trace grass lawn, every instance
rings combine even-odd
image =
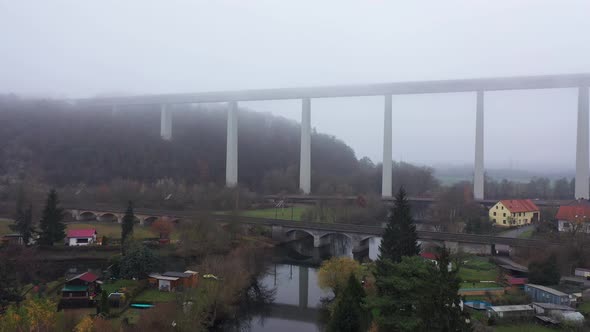
[[[302,213],[308,208],[304,206],[292,206],[294,207],[282,208],[272,208],[252,210],[244,210],[239,212],[239,215],[250,217],[267,218],[271,219],[292,220],[301,220]],[[233,212],[227,211],[217,212],[220,214],[230,214]]]
[[[460,278],[464,281],[495,281],[497,278],[499,273],[498,269],[496,265],[488,261],[487,258],[475,256],[471,256],[465,260],[467,261],[459,270],[459,274]]]
[[[585,314],[590,314],[590,302],[585,302],[577,308],[580,313],[587,315]]]
[[[8,219],[0,218],[0,236],[12,233],[12,232],[9,227],[9,226],[13,221]]]
[[[532,237],[534,230],[535,229],[530,229],[518,235],[518,238],[524,239],[528,239]]]
[[[478,288],[491,288],[502,287],[502,286],[496,283],[488,283],[474,282],[476,283],[470,282],[463,282],[460,287],[461,289]]]
[[[541,325],[530,323],[528,324],[511,325],[503,326],[498,326],[494,328],[494,332],[553,332],[557,330],[549,328],[548,328]]]
[[[173,292],[163,292],[156,289],[147,289],[134,298],[132,302],[168,302],[172,301],[176,299],[176,294]]]
[[[108,292],[109,294],[114,292],[122,288],[127,288],[128,291],[130,291],[138,286],[139,282],[140,281],[132,280],[120,279],[111,283],[107,283],[103,284],[102,288]]]

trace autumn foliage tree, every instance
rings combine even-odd
[[[172,222],[166,217],[162,217],[155,221],[151,226],[151,231],[155,234],[162,240],[168,240],[174,228],[174,226]]]
[[[57,319],[56,303],[49,299],[43,298],[37,298],[35,299],[27,300],[20,306],[13,305],[9,306],[4,314],[0,315],[0,331],[30,331],[45,332],[54,331],[56,327]]]
[[[318,283],[321,288],[326,289],[332,289],[335,294],[346,286],[349,276],[353,275],[358,278],[361,273],[361,265],[355,260],[348,257],[334,257],[323,262],[318,273]]]

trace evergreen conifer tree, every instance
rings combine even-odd
[[[109,314],[110,309],[110,305],[108,300],[108,296],[106,290],[102,290],[101,294],[100,305],[100,313],[107,315]]]
[[[391,211],[387,227],[382,238],[382,241],[379,247],[380,252],[378,261],[387,259],[394,263],[400,262],[403,256],[410,256],[419,255],[420,249],[416,239],[418,239],[413,219],[411,215],[411,211],[405,190],[401,187],[395,198],[395,205]]]
[[[16,204],[16,211],[14,221],[15,222],[8,227],[13,231],[19,233],[22,237],[24,245],[27,245],[35,232],[33,224],[32,209],[32,205],[30,204],[25,209],[24,204],[24,198],[22,194],[19,194]]]
[[[359,332],[365,330],[367,323],[367,315],[363,305],[366,294],[360,283],[352,273],[349,278],[346,286],[336,299],[335,307],[327,327],[327,332]]]
[[[135,220],[135,218],[133,210],[133,203],[129,200],[127,209],[121,223],[122,231],[121,241],[122,247],[123,248],[125,247],[126,241],[133,233],[133,229]]]
[[[66,236],[65,230],[67,226],[63,223],[64,213],[63,209],[59,207],[59,200],[56,192],[53,188],[48,195],[45,207],[42,213],[42,217],[39,224],[40,231],[39,238],[39,244],[52,246],[55,242],[62,241]]]
[[[460,305],[461,299],[459,292],[461,281],[458,275],[458,271],[457,264],[452,264],[450,252],[444,247],[437,258],[437,262],[436,267],[433,272],[434,274],[429,280],[433,283],[430,287],[431,293],[428,301],[424,302],[421,312],[426,330],[431,331],[471,331],[471,326],[466,321],[468,315],[462,311]]]

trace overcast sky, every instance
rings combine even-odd
[[[344,1],[292,1],[220,0],[200,1],[92,0],[78,1],[0,0],[0,92],[32,96],[83,97],[110,94],[167,93],[444,79],[590,72],[590,1],[507,0],[503,1]],[[577,91],[553,90],[487,93],[485,103],[485,159],[487,167],[508,167],[538,170],[555,167],[574,168]],[[465,94],[398,96],[393,97],[393,159],[413,162],[455,164],[472,163],[474,153],[475,95]],[[337,136],[353,147],[358,157],[367,156],[381,162],[383,126],[383,97],[312,100],[312,124],[317,130]],[[273,113],[300,121],[300,101],[241,103],[244,107]]]

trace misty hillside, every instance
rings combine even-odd
[[[2,123],[0,157],[0,173],[6,181],[32,176],[41,181],[58,186],[82,183],[96,185],[120,178],[149,183],[166,178],[188,183],[208,183],[225,184],[226,128],[226,112],[221,105],[182,106],[173,108],[173,139],[169,142],[160,139],[160,112],[157,106],[127,107],[114,114],[108,109],[79,109],[69,105],[51,101],[33,101],[7,96],[0,98],[0,123]],[[296,192],[298,187],[300,136],[300,124],[283,118],[241,109],[239,116],[239,183],[252,189],[263,192]],[[341,192],[380,192],[380,165],[374,165],[366,159],[358,160],[350,147],[334,137],[314,132],[312,138],[312,191],[317,192],[333,192],[345,185]],[[416,184],[406,183],[409,192],[423,193],[436,186],[430,169],[396,164],[394,172],[403,172],[394,177],[394,186],[400,186],[399,179],[417,178]]]

